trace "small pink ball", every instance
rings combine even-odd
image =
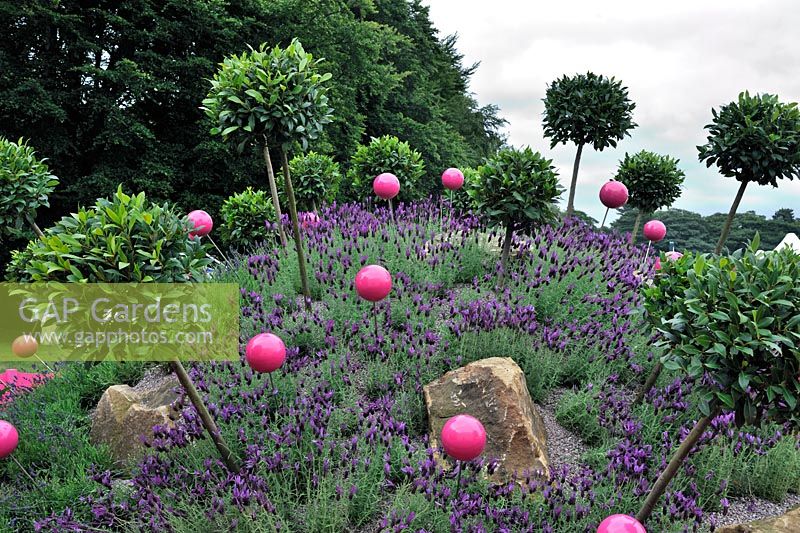
[[[373,182],[373,189],[376,195],[381,198],[387,200],[394,198],[399,193],[400,187],[400,183],[397,177],[390,173],[382,173],[375,178]]]
[[[629,193],[627,188],[623,183],[613,180],[611,180],[603,185],[600,190],[599,197],[604,206],[613,209],[619,208],[626,204],[629,198]]]
[[[206,212],[202,210],[194,210],[187,215],[194,229],[188,234],[191,236],[206,236],[213,230],[213,221],[210,215]]]
[[[643,231],[645,238],[653,242],[658,242],[664,239],[666,235],[667,231],[666,227],[661,221],[657,220],[651,220],[644,225]]]
[[[465,179],[463,173],[459,169],[455,168],[447,168],[442,175],[441,179],[444,187],[450,190],[456,190],[460,189],[463,185]]]
[[[313,228],[319,226],[320,220],[317,214],[313,212],[302,212],[297,214],[300,222],[301,228],[306,229]]]
[[[251,338],[246,347],[246,360],[250,367],[255,371],[260,373],[267,372],[272,372],[279,368],[286,360],[286,349],[282,340],[276,335],[269,333],[261,333]]]
[[[654,267],[655,270],[658,271],[662,269],[662,266],[660,261],[660,257],[656,257],[656,259]]]
[[[476,458],[483,452],[486,442],[486,432],[480,421],[470,415],[460,414],[449,419],[445,424],[441,432],[442,443],[445,451],[448,455],[457,460],[466,461],[470,461]]]
[[[0,419],[0,459],[6,458],[17,448],[19,440],[19,436],[15,427],[10,423]]]
[[[669,260],[671,261],[675,261],[683,257],[683,253],[676,251],[670,251],[665,253],[665,257]]]
[[[597,529],[597,533],[646,533],[646,531],[642,524],[637,520],[630,516],[622,514],[616,514],[608,517],[601,522]]]
[[[362,298],[369,301],[376,302],[382,300],[390,293],[392,286],[392,281],[391,274],[384,268],[378,265],[368,265],[359,270],[355,278],[355,285],[358,295]]]

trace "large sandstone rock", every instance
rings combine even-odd
[[[175,425],[169,416],[172,411],[171,405],[178,397],[174,389],[180,385],[174,374],[164,375],[148,374],[143,381],[134,388],[127,385],[113,385],[105,391],[92,415],[92,424],[90,432],[90,439],[93,444],[107,444],[116,463],[122,465],[129,463],[140,456],[144,448],[139,436],[152,437],[152,428],[156,425]]]
[[[796,533],[800,532],[800,507],[796,507],[785,514],[781,516],[744,524],[739,524],[722,527],[716,530],[719,533]]]
[[[441,448],[440,433],[445,422],[452,416],[463,413],[473,416],[482,422],[487,432],[487,444],[483,456],[488,459],[497,458],[501,464],[490,480],[495,481],[508,481],[515,474],[522,475],[526,472],[538,477],[547,476],[548,462],[546,448],[546,430],[540,414],[531,399],[522,370],[512,359],[495,357],[477,361],[448,373],[424,387],[424,396],[428,412],[431,447]]]

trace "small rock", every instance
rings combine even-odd
[[[481,360],[452,371],[424,387],[424,395],[428,414],[431,447],[441,448],[440,437],[442,428],[448,419],[458,414],[468,414],[480,420],[487,432],[487,443],[482,457],[499,460],[499,469],[489,478],[496,482],[508,482],[515,474],[522,475],[527,472],[534,476],[543,477],[547,475],[548,465],[545,427],[541,415],[531,399],[522,370],[512,359],[495,357]]]
[[[743,524],[739,524],[724,526],[716,530],[719,533],[795,533],[800,532],[800,507],[797,507],[780,516],[776,517]]]
[[[105,444],[109,446],[114,461],[119,465],[130,463],[141,455],[144,448],[139,436],[152,437],[152,426],[159,425],[171,426],[175,423],[168,417],[172,411],[171,404],[179,397],[174,390],[179,384],[177,378],[172,374],[158,377],[147,376],[145,385],[132,388],[127,385],[113,385],[105,391],[92,415],[92,424],[90,432],[90,439],[93,444]]]

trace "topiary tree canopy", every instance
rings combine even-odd
[[[558,175],[550,160],[526,147],[522,149],[510,148],[501,150],[478,169],[476,180],[470,192],[478,209],[492,222],[506,226],[501,261],[505,270],[514,231],[528,231],[533,227],[551,222],[557,218],[557,201],[563,191],[558,182]]]
[[[545,106],[543,123],[545,136],[551,139],[551,149],[560,143],[573,142],[577,147],[566,214],[571,215],[574,210],[574,200],[578,171],[583,147],[588,144],[600,152],[608,146],[615,147],[636,125],[631,118],[635,105],[628,97],[628,89],[622,86],[622,81],[589,72],[572,76],[564,76],[552,82],[547,88],[544,100]]]
[[[5,236],[15,238],[28,237],[26,228],[30,227],[40,236],[41,232],[35,222],[36,212],[39,207],[49,207],[49,196],[58,183],[58,178],[51,174],[44,159],[37,158],[33,149],[22,138],[16,143],[0,136],[0,237]]]
[[[708,168],[714,163],[724,176],[736,178],[740,185],[724,226],[715,251],[720,254],[730,232],[732,221],[748,184],[752,182],[776,187],[779,179],[792,179],[800,176],[800,111],[795,103],[781,103],[775,95],[765,94],[752,96],[746,91],[739,94],[738,100],[722,106],[719,111],[712,109],[713,121],[704,127],[709,131],[706,144],[697,147],[700,161],[705,161]]]
[[[737,251],[730,257],[695,258],[687,271],[682,294],[674,300],[668,317],[662,315],[658,328],[670,350],[662,359],[665,368],[684,372],[693,378],[698,397],[698,407],[703,416],[684,440],[648,496],[637,518],[645,520],[683,461],[720,409],[733,410],[737,424],[759,424],[766,420],[798,427],[800,412],[797,408],[800,400],[800,360],[797,355],[800,348],[800,256],[787,248],[779,252],[757,253],[760,243],[757,235],[747,249]]]
[[[223,222],[220,228],[220,233],[224,241],[230,246],[237,248],[245,248],[249,244],[263,242],[275,234],[267,228],[267,223],[277,223],[274,208],[270,202],[265,191],[261,190],[253,190],[251,186],[247,189],[226,199],[221,208]]]
[[[394,174],[400,182],[400,190],[398,197],[402,202],[422,198],[424,190],[419,183],[425,172],[425,168],[421,155],[406,142],[394,136],[385,135],[377,138],[372,138],[369,144],[360,146],[352,157],[349,176],[353,186],[355,195],[354,200],[360,200],[374,196],[372,185],[374,178],[381,173],[388,172]]]
[[[339,165],[329,156],[316,153],[312,151],[307,154],[295,156],[290,162],[289,166],[295,188],[295,195],[300,209],[308,211],[314,210],[324,201],[333,201],[337,195],[342,177]]]
[[[637,208],[637,215],[632,235],[632,242],[636,242],[643,215],[653,214],[656,210],[671,206],[681,193],[681,187],[685,178],[685,174],[678,166],[678,160],[666,155],[661,155],[643,150],[631,156],[627,152],[624,158],[620,163],[615,179],[621,182],[627,187],[629,194],[628,205]]]
[[[310,310],[310,298],[305,261],[287,152],[295,142],[305,150],[310,142],[318,138],[324,125],[331,122],[332,116],[328,100],[326,82],[331,79],[331,73],[320,73],[320,62],[304,50],[300,42],[295,38],[286,48],[277,47],[267,50],[265,45],[238,56],[234,55],[225,60],[211,82],[211,90],[203,102],[203,109],[214,124],[211,130],[212,135],[221,135],[224,139],[237,138],[240,151],[247,142],[265,142],[264,156],[270,179],[270,185],[277,217],[281,214],[267,146],[280,146],[281,162],[298,258],[301,282],[307,306]]]

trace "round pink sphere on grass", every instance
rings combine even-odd
[[[621,207],[626,204],[629,198],[628,188],[623,183],[613,180],[611,180],[603,185],[600,190],[599,195],[601,201],[603,205],[611,209],[615,209]]]
[[[661,221],[657,220],[651,220],[644,225],[643,231],[645,238],[653,242],[658,242],[664,239],[666,235],[667,231],[666,227]]]
[[[0,459],[8,457],[17,447],[19,440],[19,436],[15,427],[10,423],[0,419]]]
[[[391,274],[384,268],[378,265],[367,265],[358,272],[355,278],[355,284],[356,290],[359,296],[364,299],[372,302],[376,302],[384,299],[390,293],[392,286],[392,281]]]
[[[637,520],[630,516],[622,514],[616,514],[608,517],[601,522],[597,529],[597,533],[646,533],[646,531],[642,524]]]
[[[483,452],[486,442],[486,433],[484,428],[480,421],[470,415],[462,414],[450,418],[445,424],[441,432],[441,439],[445,452],[451,457],[457,460],[466,461],[470,461],[476,458]]]
[[[194,210],[187,215],[194,229],[189,233],[191,237],[198,236],[206,236],[213,230],[213,221],[210,215],[206,212],[202,210]]]
[[[280,367],[286,361],[286,349],[282,340],[276,335],[269,333],[261,333],[250,339],[246,347],[246,360],[250,367],[255,371],[261,373],[266,372],[271,373]]]
[[[385,200],[393,199],[399,193],[400,187],[400,183],[397,177],[390,173],[382,173],[375,178],[373,182],[373,189],[376,195]]]
[[[463,174],[459,169],[455,168],[447,168],[442,175],[441,179],[444,187],[450,190],[456,190],[460,189],[463,185],[465,179]]]

